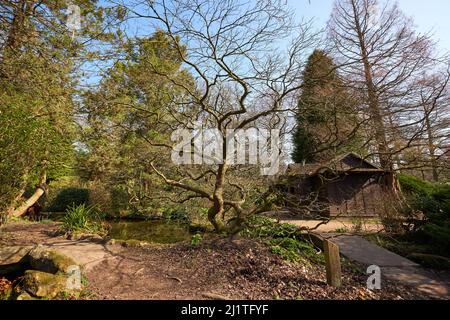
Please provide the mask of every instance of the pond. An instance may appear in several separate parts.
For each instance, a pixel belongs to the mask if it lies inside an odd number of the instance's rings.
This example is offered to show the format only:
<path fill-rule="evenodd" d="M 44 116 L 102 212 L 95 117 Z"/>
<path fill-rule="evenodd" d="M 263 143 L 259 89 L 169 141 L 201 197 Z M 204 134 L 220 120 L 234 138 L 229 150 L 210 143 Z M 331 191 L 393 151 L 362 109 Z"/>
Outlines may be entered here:
<path fill-rule="evenodd" d="M 187 240 L 190 240 L 192 235 L 189 230 L 189 226 L 184 224 L 180 224 L 163 220 L 151 220 L 147 221 L 129 221 L 111 222 L 112 227 L 109 233 L 109 236 L 114 239 L 121 240 L 127 240 L 134 239 L 149 242 L 166 244 L 179 242 Z"/>

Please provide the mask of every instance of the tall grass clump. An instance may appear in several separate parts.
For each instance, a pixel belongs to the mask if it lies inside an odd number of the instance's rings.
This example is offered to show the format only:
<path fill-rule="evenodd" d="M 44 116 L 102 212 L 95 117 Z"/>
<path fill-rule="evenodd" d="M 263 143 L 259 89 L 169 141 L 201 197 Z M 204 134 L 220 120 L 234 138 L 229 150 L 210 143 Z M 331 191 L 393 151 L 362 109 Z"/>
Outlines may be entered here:
<path fill-rule="evenodd" d="M 63 219 L 61 229 L 67 234 L 80 233 L 84 232 L 91 233 L 96 233 L 101 234 L 105 232 L 105 231 L 102 225 L 102 217 L 98 210 L 97 210 L 95 206 L 87 206 L 84 204 L 79 205 L 73 205 L 68 208 Z"/>

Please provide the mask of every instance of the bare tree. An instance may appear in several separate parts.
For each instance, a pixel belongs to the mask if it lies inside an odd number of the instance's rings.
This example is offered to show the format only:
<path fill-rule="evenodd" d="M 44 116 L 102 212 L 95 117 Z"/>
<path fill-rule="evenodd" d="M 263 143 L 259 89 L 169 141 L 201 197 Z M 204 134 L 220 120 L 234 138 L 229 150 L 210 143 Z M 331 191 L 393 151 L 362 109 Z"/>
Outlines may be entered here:
<path fill-rule="evenodd" d="M 255 172 L 247 166 L 233 164 L 233 156 L 227 146 L 227 129 L 239 130 L 267 126 L 280 129 L 285 127 L 286 121 L 281 115 L 289 111 L 296 92 L 301 86 L 301 75 L 307 56 L 318 43 L 318 35 L 307 22 L 295 23 L 293 13 L 282 1 L 198 0 L 158 0 L 148 1 L 123 2 L 131 17 L 151 22 L 157 28 L 163 31 L 170 37 L 182 60 L 184 67 L 195 77 L 195 88 L 188 86 L 155 67 L 152 71 L 168 78 L 174 86 L 185 91 L 184 99 L 173 101 L 168 105 L 169 113 L 178 119 L 178 129 L 196 130 L 196 124 L 201 123 L 202 127 L 219 131 L 222 148 L 217 152 L 224 162 L 207 165 L 180 166 L 176 168 L 179 178 L 173 178 L 174 174 L 152 163 L 152 168 L 165 183 L 182 191 L 183 198 L 171 200 L 183 202 L 199 198 L 209 202 L 208 219 L 217 231 L 237 232 L 247 216 L 255 211 L 246 206 L 251 187 L 243 181 L 245 176 L 255 179 Z M 195 114 L 188 117 L 183 116 L 185 110 L 196 110 Z M 232 214 L 227 226 L 224 222 L 225 214 Z M 171 147 L 171 143 L 159 144 L 163 148 Z"/>
<path fill-rule="evenodd" d="M 422 78 L 418 80 L 419 91 L 418 102 L 421 107 L 415 116 L 419 121 L 414 131 L 420 131 L 422 132 L 417 138 L 409 153 L 411 155 L 415 155 L 415 157 L 409 159 L 408 163 L 402 163 L 405 170 L 430 170 L 432 175 L 428 176 L 422 173 L 422 178 L 427 179 L 431 179 L 437 182 L 440 177 L 440 171 L 444 168 L 445 147 L 448 143 L 450 135 L 449 129 L 450 117 L 449 91 L 450 71 L 446 68 L 429 74 L 424 74 Z"/>
<path fill-rule="evenodd" d="M 398 136 L 398 130 L 408 128 L 419 128 L 415 125 L 420 121 L 411 117 L 411 112 L 421 108 L 421 102 L 416 99 L 419 94 L 420 88 L 417 84 L 417 79 L 421 78 L 425 70 L 433 69 L 436 60 L 433 56 L 433 44 L 427 34 L 416 34 L 413 28 L 412 20 L 406 17 L 396 4 L 392 4 L 387 1 L 383 6 L 379 5 L 377 0 L 336 0 L 328 27 L 331 49 L 336 60 L 339 64 L 342 75 L 348 79 L 351 86 L 361 92 L 361 105 L 363 113 L 370 119 L 370 127 L 366 127 L 368 140 L 373 147 L 382 168 L 393 171 L 395 155 L 399 153 L 420 135 L 421 131 L 412 133 L 408 142 L 399 149 L 395 141 Z"/>

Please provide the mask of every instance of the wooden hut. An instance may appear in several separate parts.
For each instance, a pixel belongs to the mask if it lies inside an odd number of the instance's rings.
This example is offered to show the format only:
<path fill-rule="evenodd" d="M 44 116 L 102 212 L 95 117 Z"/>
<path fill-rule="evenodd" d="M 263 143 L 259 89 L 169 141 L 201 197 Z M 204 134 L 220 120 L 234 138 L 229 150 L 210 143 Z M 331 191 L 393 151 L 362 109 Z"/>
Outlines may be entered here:
<path fill-rule="evenodd" d="M 285 174 L 281 178 L 277 186 L 292 199 L 296 199 L 302 208 L 308 208 L 310 214 L 325 216 L 338 217 L 372 217 L 377 216 L 383 212 L 385 208 L 383 202 L 388 200 L 385 181 L 393 174 L 382 169 L 353 153 L 349 153 L 326 163 L 302 164 L 292 164 L 287 167 Z"/>

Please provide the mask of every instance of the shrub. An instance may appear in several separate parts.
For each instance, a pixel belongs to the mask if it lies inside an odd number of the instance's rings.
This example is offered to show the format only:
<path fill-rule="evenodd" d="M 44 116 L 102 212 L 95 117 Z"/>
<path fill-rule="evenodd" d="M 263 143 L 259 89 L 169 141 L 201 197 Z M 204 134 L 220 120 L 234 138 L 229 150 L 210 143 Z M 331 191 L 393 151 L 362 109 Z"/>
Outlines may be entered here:
<path fill-rule="evenodd" d="M 414 177 L 402 175 L 400 178 L 401 185 L 406 194 L 409 203 L 409 207 L 404 214 L 410 216 L 417 212 L 422 213 L 424 217 L 423 221 L 415 225 L 414 229 L 408 237 L 413 240 L 416 239 L 426 243 L 433 248 L 435 252 L 442 252 L 448 254 L 450 251 L 450 184 L 435 184 L 423 181 Z"/>
<path fill-rule="evenodd" d="M 418 196 L 427 196 L 431 194 L 432 193 L 434 188 L 432 183 L 416 178 L 417 177 L 402 174 L 398 177 L 402 188 L 406 193 Z"/>
<path fill-rule="evenodd" d="M 88 205 L 89 201 L 89 190 L 81 188 L 66 188 L 61 190 L 49 205 L 46 209 L 46 211 L 53 212 L 63 212 L 69 209 L 70 207 L 85 204 L 83 205 Z"/>
<path fill-rule="evenodd" d="M 242 231 L 242 235 L 255 238 L 263 238 L 267 237 L 278 238 L 284 238 L 295 237 L 295 234 L 298 232 L 297 227 L 289 224 L 282 224 L 278 223 L 274 220 L 266 217 L 258 216 L 253 216 L 248 219 L 247 223 L 247 227 Z"/>
<path fill-rule="evenodd" d="M 266 244 L 269 245 L 272 252 L 280 255 L 286 260 L 296 262 L 303 260 L 302 258 L 307 257 L 309 260 L 321 263 L 323 262 L 323 255 L 318 255 L 316 250 L 312 244 L 303 240 L 299 236 L 299 232 L 297 227 L 289 224 L 281 224 L 274 220 L 266 217 L 254 216 L 248 219 L 246 228 L 241 233 L 243 236 L 264 239 Z"/>
<path fill-rule="evenodd" d="M 190 224 L 191 220 L 189 215 L 185 209 L 180 207 L 176 207 L 178 208 L 174 208 L 166 209 L 163 213 L 163 217 L 168 220 L 170 221 L 177 222 L 185 224 Z"/>
<path fill-rule="evenodd" d="M 323 263 L 323 256 L 317 254 L 317 252 L 313 245 L 309 243 L 292 238 L 278 238 L 267 241 L 271 247 L 271 251 L 282 256 L 285 260 L 293 262 L 297 262 L 308 258 L 308 259 L 319 263 Z"/>
<path fill-rule="evenodd" d="M 104 231 L 101 222 L 102 218 L 99 212 L 93 206 L 87 207 L 83 204 L 79 205 L 73 205 L 68 208 L 62 222 L 63 222 L 61 228 L 65 233 L 75 233 L 79 232 L 98 233 L 103 233 Z"/>

